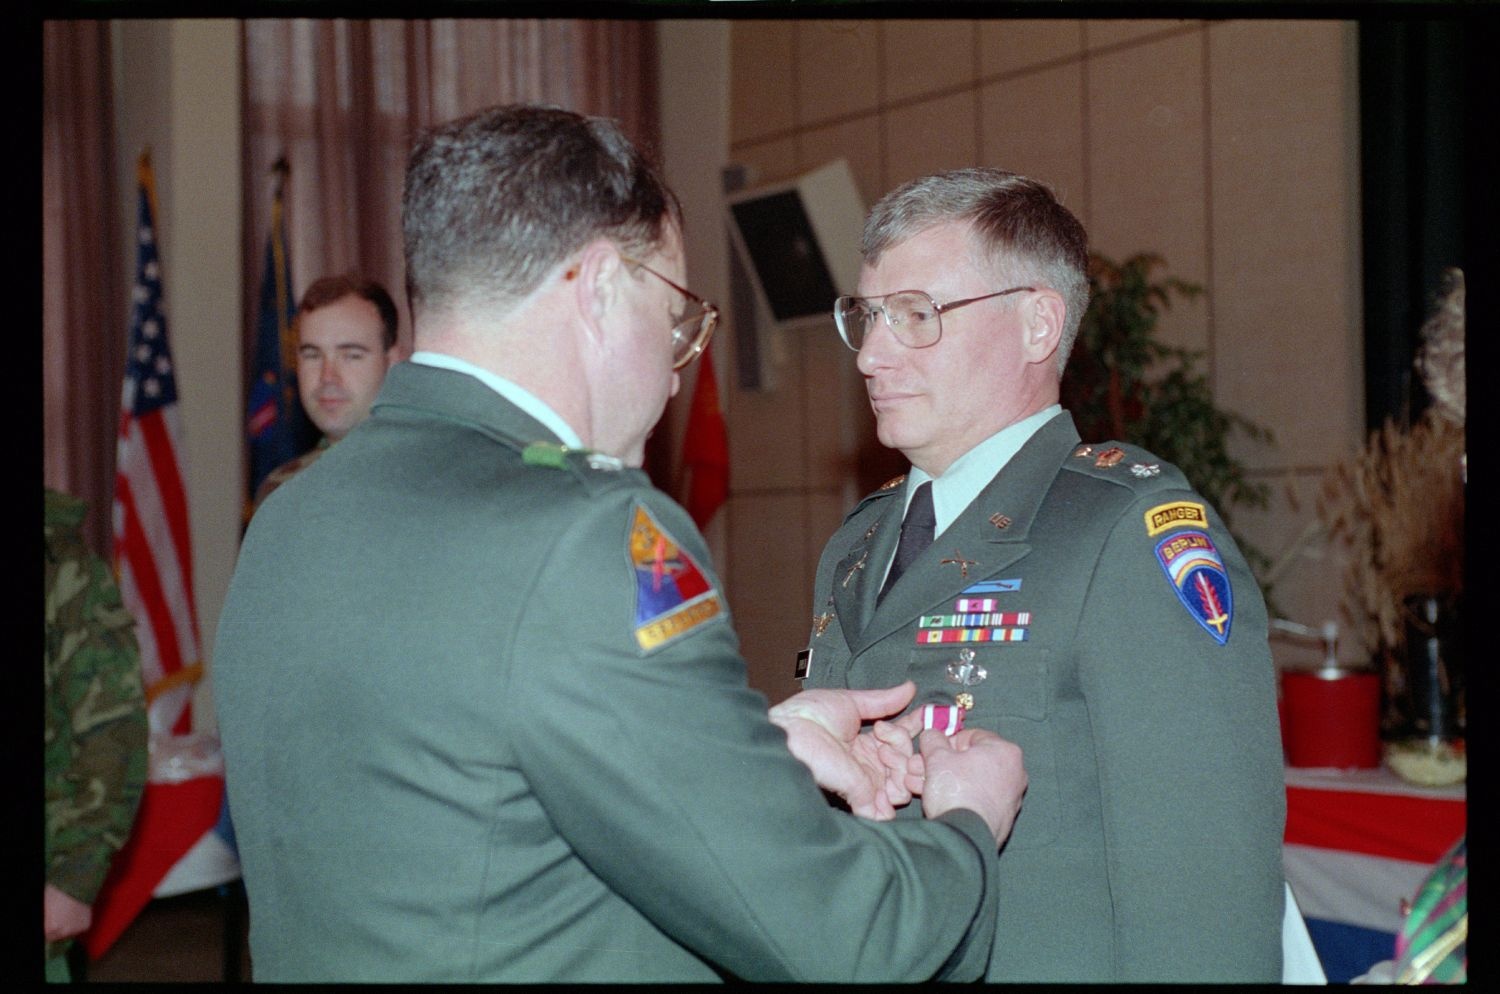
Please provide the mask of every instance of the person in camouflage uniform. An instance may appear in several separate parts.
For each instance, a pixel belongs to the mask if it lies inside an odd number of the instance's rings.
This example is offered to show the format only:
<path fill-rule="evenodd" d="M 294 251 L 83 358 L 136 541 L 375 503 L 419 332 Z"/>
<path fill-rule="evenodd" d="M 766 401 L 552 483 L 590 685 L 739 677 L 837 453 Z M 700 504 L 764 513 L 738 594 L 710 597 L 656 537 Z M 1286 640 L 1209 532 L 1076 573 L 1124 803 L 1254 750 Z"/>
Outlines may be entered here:
<path fill-rule="evenodd" d="M 45 853 L 44 922 L 47 981 L 70 980 L 66 957 L 74 937 L 88 930 L 92 920 L 91 906 L 115 854 L 127 840 L 146 781 L 148 728 L 133 618 L 125 608 L 108 564 L 88 547 L 80 531 L 87 505 L 75 498 L 44 487 L 45 653 Z"/>

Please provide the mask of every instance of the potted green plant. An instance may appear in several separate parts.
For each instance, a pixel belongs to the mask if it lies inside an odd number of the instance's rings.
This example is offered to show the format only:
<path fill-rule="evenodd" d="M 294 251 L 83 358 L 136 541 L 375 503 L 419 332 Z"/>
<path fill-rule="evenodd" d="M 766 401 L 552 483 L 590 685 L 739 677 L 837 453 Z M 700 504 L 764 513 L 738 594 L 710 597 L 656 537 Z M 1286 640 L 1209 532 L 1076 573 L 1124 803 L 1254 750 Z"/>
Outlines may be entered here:
<path fill-rule="evenodd" d="M 1234 532 L 1232 516 L 1236 507 L 1264 508 L 1268 505 L 1269 487 L 1248 477 L 1245 467 L 1229 453 L 1228 439 L 1236 431 L 1257 442 L 1273 444 L 1272 431 L 1216 404 L 1207 376 L 1198 366 L 1202 353 L 1162 343 L 1155 335 L 1160 316 L 1176 299 L 1193 299 L 1203 294 L 1202 286 L 1155 272 L 1166 265 L 1157 253 L 1140 253 L 1118 263 L 1098 253 L 1090 254 L 1091 299 L 1062 386 L 1063 405 L 1072 412 L 1085 439 L 1117 438 L 1142 446 L 1178 466 L 1196 489 L 1215 506 Z M 1270 559 L 1236 532 L 1235 538 L 1257 575 L 1263 575 Z"/>

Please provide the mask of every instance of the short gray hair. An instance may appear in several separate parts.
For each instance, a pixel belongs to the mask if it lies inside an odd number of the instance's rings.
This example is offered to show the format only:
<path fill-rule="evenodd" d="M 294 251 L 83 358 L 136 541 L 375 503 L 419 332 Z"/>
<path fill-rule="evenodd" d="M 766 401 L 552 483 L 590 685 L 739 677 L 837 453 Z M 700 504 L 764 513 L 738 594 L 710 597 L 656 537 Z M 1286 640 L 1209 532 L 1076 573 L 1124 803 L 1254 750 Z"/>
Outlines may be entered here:
<path fill-rule="evenodd" d="M 609 237 L 633 253 L 648 255 L 661 246 L 669 225 L 681 226 L 681 206 L 654 166 L 613 121 L 546 106 L 507 105 L 488 108 L 421 133 L 409 154 L 403 198 L 402 217 L 408 298 L 414 314 L 421 308 L 445 309 L 463 303 L 508 304 L 532 292 L 551 268 L 595 237 Z"/>
<path fill-rule="evenodd" d="M 1062 294 L 1067 312 L 1057 354 L 1059 374 L 1064 370 L 1089 301 L 1087 234 L 1081 224 L 1044 183 L 997 168 L 977 167 L 936 173 L 909 182 L 888 193 L 869 211 L 860 248 L 866 265 L 875 265 L 884 251 L 934 225 L 953 221 L 970 223 L 980 247 L 1005 277 L 1024 284 L 1040 283 Z"/>

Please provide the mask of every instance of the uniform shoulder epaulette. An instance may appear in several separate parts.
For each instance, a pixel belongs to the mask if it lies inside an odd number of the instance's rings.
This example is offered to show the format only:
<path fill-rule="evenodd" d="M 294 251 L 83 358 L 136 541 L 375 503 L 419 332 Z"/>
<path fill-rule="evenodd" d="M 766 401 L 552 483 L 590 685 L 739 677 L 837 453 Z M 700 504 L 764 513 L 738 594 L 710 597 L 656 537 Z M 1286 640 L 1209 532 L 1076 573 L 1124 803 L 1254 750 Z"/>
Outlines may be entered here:
<path fill-rule="evenodd" d="M 1176 466 L 1131 443 L 1112 440 L 1100 443 L 1077 445 L 1066 465 L 1068 469 L 1135 489 L 1148 489 L 1184 487 L 1188 486 L 1185 478 Z"/>

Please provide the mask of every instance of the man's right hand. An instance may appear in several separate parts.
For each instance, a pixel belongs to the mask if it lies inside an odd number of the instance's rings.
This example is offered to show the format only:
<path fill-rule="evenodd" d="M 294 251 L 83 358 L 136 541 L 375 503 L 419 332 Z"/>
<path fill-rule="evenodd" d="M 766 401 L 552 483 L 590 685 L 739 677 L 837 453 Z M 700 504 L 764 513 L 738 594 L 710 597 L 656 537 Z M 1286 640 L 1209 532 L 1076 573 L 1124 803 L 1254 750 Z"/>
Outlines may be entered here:
<path fill-rule="evenodd" d="M 967 727 L 949 736 L 937 730 L 924 730 L 919 739 L 920 760 L 913 756 L 913 765 L 920 769 L 923 781 L 921 793 L 924 816 L 934 818 L 953 809 L 968 808 L 980 814 L 989 826 L 998 845 L 1008 837 L 1020 808 L 1028 780 L 1020 747 L 990 731 Z"/>

